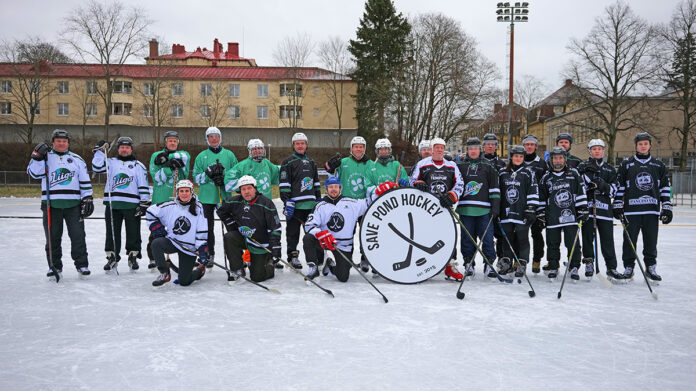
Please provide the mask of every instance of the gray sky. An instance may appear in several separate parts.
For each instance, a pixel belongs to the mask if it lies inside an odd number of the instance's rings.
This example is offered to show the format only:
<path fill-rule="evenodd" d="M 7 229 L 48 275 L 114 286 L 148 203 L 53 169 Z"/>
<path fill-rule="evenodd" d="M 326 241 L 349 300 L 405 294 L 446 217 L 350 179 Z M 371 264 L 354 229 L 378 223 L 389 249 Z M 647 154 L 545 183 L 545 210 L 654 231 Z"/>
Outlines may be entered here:
<path fill-rule="evenodd" d="M 184 44 L 188 50 L 194 50 L 197 46 L 211 48 L 214 37 L 219 39 L 225 47 L 227 41 L 240 42 L 240 51 L 247 57 L 254 58 L 259 65 L 273 65 L 272 53 L 279 40 L 298 31 L 308 33 L 316 42 L 334 34 L 346 40 L 353 38 L 364 9 L 363 0 L 313 0 L 193 1 L 189 0 L 149 1 L 122 0 L 123 4 L 143 6 L 155 22 L 151 30 L 167 42 Z M 596 18 L 611 1 L 607 0 L 562 1 L 556 0 L 531 0 L 530 5 L 530 22 L 515 25 L 515 76 L 531 74 L 544 81 L 551 92 L 560 87 L 563 80 L 561 73 L 568 60 L 567 44 L 572 37 L 581 38 L 588 33 Z M 395 0 L 396 9 L 407 16 L 430 12 L 440 12 L 459 21 L 467 33 L 478 39 L 480 51 L 497 65 L 502 74 L 506 74 L 506 44 L 507 24 L 496 22 L 496 1 L 463 0 Z M 57 41 L 63 18 L 71 9 L 84 3 L 80 0 L 42 1 L 0 0 L 0 39 L 23 38 L 30 35 L 37 35 L 48 41 Z M 678 0 L 641 0 L 629 2 L 635 13 L 653 23 L 669 21 Z M 499 84 L 505 85 L 506 76 Z"/>

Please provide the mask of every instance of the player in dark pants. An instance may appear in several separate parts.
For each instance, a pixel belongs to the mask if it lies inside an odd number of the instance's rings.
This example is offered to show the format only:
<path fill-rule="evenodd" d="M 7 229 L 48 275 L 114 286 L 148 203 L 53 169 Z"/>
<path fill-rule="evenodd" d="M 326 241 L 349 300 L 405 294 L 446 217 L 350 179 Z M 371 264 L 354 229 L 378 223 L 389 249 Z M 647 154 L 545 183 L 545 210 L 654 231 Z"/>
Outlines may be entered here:
<path fill-rule="evenodd" d="M 547 162 L 537 155 L 538 140 L 534 135 L 530 134 L 524 137 L 523 144 L 525 151 L 524 166 L 532 173 L 535 186 L 537 186 L 542 177 L 548 169 Z M 545 247 L 543 233 L 543 221 L 537 218 L 530 228 L 532 238 L 533 252 L 532 273 L 539 273 L 541 267 L 540 263 L 544 255 Z"/>
<path fill-rule="evenodd" d="M 506 162 L 497 155 L 498 139 L 494 133 L 488 133 L 484 135 L 482 143 L 483 153 L 483 160 L 489 163 L 495 167 L 498 173 L 499 173 L 506 168 Z M 496 254 L 499 259 L 504 257 L 504 251 L 507 246 L 501 232 L 499 224 L 493 223 L 493 226 L 495 242 Z"/>

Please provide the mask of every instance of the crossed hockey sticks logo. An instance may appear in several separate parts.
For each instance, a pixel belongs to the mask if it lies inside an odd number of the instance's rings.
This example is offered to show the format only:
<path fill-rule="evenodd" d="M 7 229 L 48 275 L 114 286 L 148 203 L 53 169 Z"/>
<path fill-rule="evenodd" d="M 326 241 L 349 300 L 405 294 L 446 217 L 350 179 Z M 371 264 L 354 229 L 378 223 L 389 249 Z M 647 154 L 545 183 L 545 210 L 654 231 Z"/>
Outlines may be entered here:
<path fill-rule="evenodd" d="M 436 241 L 432 246 L 428 247 L 416 242 L 413 240 L 414 232 L 413 216 L 411 212 L 408 213 L 409 227 L 409 235 L 408 237 L 398 230 L 392 223 L 388 223 L 389 228 L 401 238 L 409 244 L 408 252 L 405 260 L 400 262 L 393 263 L 393 270 L 396 271 L 408 268 L 411 264 L 413 246 L 429 254 L 434 254 L 444 246 L 444 242 L 441 240 Z M 416 261 L 416 266 L 423 266 L 426 262 L 426 258 L 421 258 Z"/>

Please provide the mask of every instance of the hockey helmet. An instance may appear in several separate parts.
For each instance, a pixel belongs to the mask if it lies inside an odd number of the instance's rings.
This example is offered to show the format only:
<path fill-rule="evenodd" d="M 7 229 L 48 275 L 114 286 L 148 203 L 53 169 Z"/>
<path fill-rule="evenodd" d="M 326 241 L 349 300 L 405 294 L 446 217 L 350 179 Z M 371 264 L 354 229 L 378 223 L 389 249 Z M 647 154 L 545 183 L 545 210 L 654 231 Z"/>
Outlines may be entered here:
<path fill-rule="evenodd" d="M 181 179 L 183 180 L 179 180 L 176 185 L 176 191 L 178 192 L 179 189 L 184 188 L 190 188 L 193 193 L 194 187 L 193 183 L 190 180 L 186 179 Z"/>
<path fill-rule="evenodd" d="M 119 137 L 117 141 L 117 146 L 127 145 L 133 148 L 134 144 L 133 140 L 130 137 L 124 136 L 120 137 Z"/>
<path fill-rule="evenodd" d="M 366 141 L 363 137 L 359 136 L 356 136 L 352 138 L 350 143 L 351 149 L 354 144 L 361 144 L 365 146 L 365 147 L 367 146 Z"/>
<path fill-rule="evenodd" d="M 606 149 L 606 145 L 604 141 L 600 139 L 593 139 L 588 142 L 588 151 L 591 150 L 592 147 L 596 146 L 600 146 L 604 149 Z"/>
<path fill-rule="evenodd" d="M 488 133 L 484 135 L 483 140 L 483 144 L 485 144 L 488 142 L 492 142 L 496 144 L 497 146 L 498 142 L 498 139 L 496 135 L 492 133 Z"/>
<path fill-rule="evenodd" d="M 237 182 L 237 188 L 239 192 L 243 186 L 247 185 L 251 185 L 255 188 L 257 188 L 257 183 L 256 179 L 252 176 L 248 175 L 243 175 Z"/>
<path fill-rule="evenodd" d="M 69 134 L 66 130 L 60 129 L 55 129 L 52 133 L 52 141 L 53 141 L 58 138 L 59 139 L 66 139 L 69 141 L 70 139 Z"/>
<path fill-rule="evenodd" d="M 250 139 L 247 146 L 249 154 L 249 157 L 255 160 L 259 161 L 263 160 L 264 157 L 265 159 L 265 148 L 263 143 L 262 140 L 258 139 Z M 256 148 L 261 148 L 262 150 L 262 154 L 254 157 L 252 154 L 252 150 Z"/>
<path fill-rule="evenodd" d="M 177 140 L 181 140 L 177 131 L 170 130 L 165 132 L 163 138 L 163 139 L 165 143 L 168 138 L 176 138 Z"/>
<path fill-rule="evenodd" d="M 556 138 L 556 143 L 557 143 L 561 140 L 568 140 L 572 146 L 573 140 L 572 136 L 568 133 L 560 133 Z"/>
<path fill-rule="evenodd" d="M 334 176 L 331 176 L 327 178 L 325 182 L 325 189 L 328 189 L 328 186 L 332 184 L 337 184 L 342 187 L 342 184 L 339 178 Z"/>
<path fill-rule="evenodd" d="M 392 145 L 390 141 L 386 138 L 381 138 L 383 139 L 378 139 L 376 143 L 375 144 L 375 149 L 376 153 L 379 153 L 379 150 L 383 148 L 388 148 L 390 155 L 392 150 Z"/>
<path fill-rule="evenodd" d="M 516 146 L 511 147 L 509 151 L 509 157 L 511 157 L 516 154 L 519 154 L 524 156 L 526 153 L 526 152 L 523 146 L 518 145 L 514 145 Z"/>
<path fill-rule="evenodd" d="M 525 144 L 529 142 L 533 142 L 534 144 L 538 145 L 538 139 L 535 135 L 531 134 L 526 134 L 528 135 L 525 135 L 522 141 L 523 141 L 523 144 Z"/>
<path fill-rule="evenodd" d="M 652 137 L 649 133 L 645 132 L 643 132 L 636 134 L 636 136 L 634 138 L 634 144 L 636 144 L 640 141 L 642 141 L 646 140 L 650 142 L 651 145 L 652 141 Z"/>
<path fill-rule="evenodd" d="M 304 141 L 308 143 L 308 139 L 306 135 L 304 133 L 298 132 L 293 135 L 291 140 L 291 144 L 294 144 L 295 141 Z"/>

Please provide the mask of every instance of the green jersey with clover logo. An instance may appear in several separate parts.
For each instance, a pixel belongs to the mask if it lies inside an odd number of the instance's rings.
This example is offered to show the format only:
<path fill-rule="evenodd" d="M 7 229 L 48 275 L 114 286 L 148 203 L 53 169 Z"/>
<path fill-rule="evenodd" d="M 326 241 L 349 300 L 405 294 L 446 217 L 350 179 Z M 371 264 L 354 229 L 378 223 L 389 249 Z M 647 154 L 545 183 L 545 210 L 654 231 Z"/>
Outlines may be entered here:
<path fill-rule="evenodd" d="M 373 176 L 375 163 L 365 156 L 358 162 L 352 155 L 341 160 L 341 165 L 336 169 L 335 176 L 339 178 L 342 184 L 342 196 L 358 199 L 364 199 L 372 191 L 376 185 L 375 180 Z"/>
<path fill-rule="evenodd" d="M 177 151 L 169 152 L 168 157 L 168 161 L 177 158 L 182 160 L 184 164 L 183 168 L 179 169 L 175 175 L 176 170 L 173 170 L 165 165 L 155 165 L 155 158 L 164 151 L 156 151 L 151 157 L 149 168 L 150 175 L 153 179 L 153 185 L 152 204 L 156 204 L 172 200 L 174 193 L 174 182 L 175 176 L 177 181 L 188 178 L 190 163 L 190 156 L 188 152 L 184 151 Z"/>
<path fill-rule="evenodd" d="M 232 151 L 223 148 L 217 153 L 208 148 L 200 153 L 196 158 L 194 162 L 192 175 L 195 183 L 199 185 L 198 199 L 203 204 L 217 204 L 232 194 L 223 190 L 221 195 L 218 188 L 212 180 L 207 176 L 205 172 L 210 166 L 214 165 L 218 162 L 223 165 L 226 173 L 239 162 Z"/>
<path fill-rule="evenodd" d="M 271 185 L 279 184 L 279 167 L 264 158 L 261 162 L 256 161 L 251 158 L 247 158 L 237 164 L 225 174 L 225 190 L 230 193 L 237 190 L 237 183 L 240 178 L 245 175 L 249 175 L 255 178 L 257 182 L 257 191 L 270 199 L 272 198 L 272 190 Z"/>
<path fill-rule="evenodd" d="M 379 160 L 374 163 L 373 173 L 374 183 L 375 186 L 387 181 L 396 182 L 400 179 L 410 180 L 409 179 L 406 169 L 397 161 L 392 159 L 384 165 Z"/>

